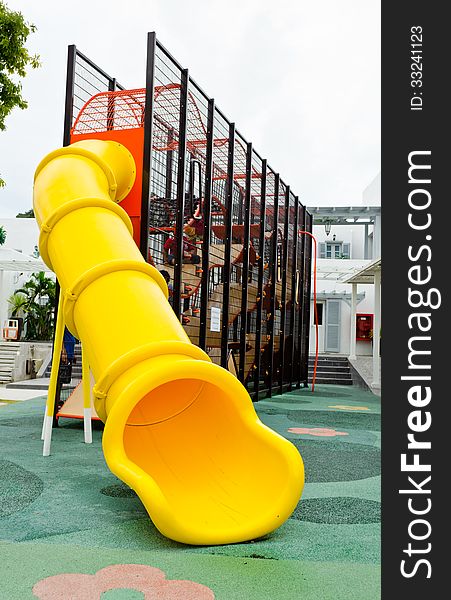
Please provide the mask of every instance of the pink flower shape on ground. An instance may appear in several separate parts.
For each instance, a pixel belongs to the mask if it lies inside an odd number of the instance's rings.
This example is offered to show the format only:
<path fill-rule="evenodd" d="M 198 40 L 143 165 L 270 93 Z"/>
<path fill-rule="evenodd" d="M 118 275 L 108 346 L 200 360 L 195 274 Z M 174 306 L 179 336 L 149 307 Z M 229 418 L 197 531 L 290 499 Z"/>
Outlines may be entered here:
<path fill-rule="evenodd" d="M 322 437 L 326 437 L 345 436 L 350 434 L 343 432 L 337 431 L 333 429 L 321 428 L 299 428 L 295 427 L 290 429 L 289 427 L 288 432 L 292 433 L 301 434 L 306 434 L 314 436 Z"/>
<path fill-rule="evenodd" d="M 94 575 L 80 573 L 76 574 L 62 574 L 45 578 L 36 583 L 33 588 L 33 594 L 41 600 L 100 600 L 103 593 L 115 589 L 130 589 L 144 593 L 145 600 L 214 600 L 214 594 L 211 589 L 201 584 L 186 580 L 167 580 L 164 572 L 157 568 L 139 564 L 120 564 L 106 567 L 100 570 Z"/>

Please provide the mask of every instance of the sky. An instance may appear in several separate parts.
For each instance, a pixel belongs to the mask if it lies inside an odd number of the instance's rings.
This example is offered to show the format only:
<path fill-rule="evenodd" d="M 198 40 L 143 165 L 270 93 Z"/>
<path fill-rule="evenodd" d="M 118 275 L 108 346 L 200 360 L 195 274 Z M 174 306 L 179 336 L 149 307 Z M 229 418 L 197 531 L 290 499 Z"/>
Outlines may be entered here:
<path fill-rule="evenodd" d="M 36 24 L 37 32 L 30 36 L 27 46 L 41 57 L 42 67 L 29 73 L 23 81 L 23 94 L 30 106 L 25 110 L 15 109 L 6 122 L 7 130 L 0 133 L 0 172 L 7 185 L 0 193 L 0 217 L 11 217 L 32 207 L 32 186 L 34 169 L 46 154 L 62 145 L 67 46 L 73 44 L 98 65 L 128 88 L 144 87 L 147 31 L 156 31 L 157 37 L 208 94 L 215 98 L 217 105 L 276 171 L 306 206 L 361 205 L 363 191 L 380 170 L 380 0 L 221 0 L 197 0 L 190 2 L 179 0 L 77 0 L 71 3 L 60 0 L 6 0 L 8 7 L 22 12 L 27 21 Z"/>

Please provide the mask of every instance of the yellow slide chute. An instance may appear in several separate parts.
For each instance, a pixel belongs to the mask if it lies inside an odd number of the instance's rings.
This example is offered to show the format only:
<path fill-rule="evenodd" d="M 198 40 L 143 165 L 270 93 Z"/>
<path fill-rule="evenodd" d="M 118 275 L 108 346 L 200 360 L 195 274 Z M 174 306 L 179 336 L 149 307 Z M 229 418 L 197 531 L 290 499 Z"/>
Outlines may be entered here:
<path fill-rule="evenodd" d="M 113 473 L 136 491 L 156 526 L 165 536 L 188 544 L 223 544 L 255 539 L 276 529 L 290 516 L 300 498 L 304 481 L 303 463 L 296 447 L 260 422 L 246 389 L 232 374 L 211 362 L 207 354 L 192 344 L 167 301 L 167 286 L 159 272 L 145 262 L 133 240 L 130 219 L 117 203 L 126 197 L 134 182 L 135 168 L 132 156 L 124 146 L 114 141 L 85 140 L 49 154 L 37 167 L 34 190 L 34 210 L 40 229 L 40 252 L 47 265 L 56 273 L 64 298 L 64 318 L 71 332 L 80 339 L 96 381 L 93 391 L 96 411 L 104 422 L 103 447 L 106 462 Z"/>

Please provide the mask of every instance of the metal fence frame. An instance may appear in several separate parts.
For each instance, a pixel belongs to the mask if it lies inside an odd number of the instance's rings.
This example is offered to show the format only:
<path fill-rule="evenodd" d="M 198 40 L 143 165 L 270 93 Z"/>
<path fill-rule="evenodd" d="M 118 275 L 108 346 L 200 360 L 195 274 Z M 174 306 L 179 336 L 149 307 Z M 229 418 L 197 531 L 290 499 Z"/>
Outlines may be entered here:
<path fill-rule="evenodd" d="M 312 230 L 312 217 L 280 177 L 246 140 L 209 97 L 157 39 L 153 31 L 147 38 L 146 89 L 145 94 L 143 170 L 141 212 L 141 238 L 140 249 L 145 259 L 149 257 L 149 220 L 152 216 L 149 207 L 155 167 L 153 163 L 154 149 L 156 65 L 158 61 L 181 75 L 178 83 L 179 107 L 177 128 L 167 136 L 177 135 L 176 149 L 167 151 L 165 161 L 165 179 L 166 197 L 175 191 L 177 244 L 174 269 L 173 308 L 180 319 L 183 311 L 183 227 L 186 214 L 187 180 L 191 181 L 187 147 L 193 98 L 201 99 L 205 124 L 205 148 L 202 168 L 199 161 L 199 197 L 203 196 L 203 232 L 200 282 L 197 300 L 199 307 L 199 327 L 195 342 L 204 350 L 209 350 L 209 303 L 211 295 L 210 251 L 214 237 L 212 210 L 215 194 L 219 188 L 223 191 L 224 209 L 223 265 L 221 271 L 222 296 L 221 342 L 220 353 L 215 360 L 228 369 L 231 347 L 237 356 L 237 377 L 246 385 L 252 398 L 256 400 L 297 387 L 306 386 L 308 381 L 308 352 L 310 316 L 311 241 L 308 236 L 297 236 L 297 230 Z M 98 91 L 125 90 L 114 77 L 110 76 L 72 45 L 68 52 L 63 145 L 69 145 L 71 129 L 83 98 L 98 87 Z M 214 157 L 220 144 L 227 145 L 227 159 L 221 182 L 215 174 L 219 170 Z M 240 310 L 232 325 L 228 322 L 232 288 L 235 294 L 241 285 Z M 242 227 L 242 255 L 240 264 L 232 261 L 233 234 Z M 227 127 L 227 139 L 219 140 L 216 132 Z M 255 309 L 249 297 L 250 286 L 256 295 Z M 251 333 L 256 338 L 250 350 L 247 340 Z M 247 352 L 251 352 L 252 367 L 249 371 Z M 241 174 L 237 168 L 238 160 L 245 170 Z M 278 230 L 284 221 L 281 235 Z M 253 250 L 252 239 L 258 251 Z"/>

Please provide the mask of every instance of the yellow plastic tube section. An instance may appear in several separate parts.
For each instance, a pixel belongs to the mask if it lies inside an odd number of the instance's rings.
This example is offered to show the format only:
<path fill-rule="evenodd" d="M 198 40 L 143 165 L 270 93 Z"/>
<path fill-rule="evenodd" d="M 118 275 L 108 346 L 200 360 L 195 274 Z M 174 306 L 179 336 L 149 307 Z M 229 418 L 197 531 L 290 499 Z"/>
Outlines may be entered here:
<path fill-rule="evenodd" d="M 304 482 L 304 471 L 301 456 L 292 444 L 260 422 L 246 389 L 231 373 L 212 363 L 204 352 L 192 344 L 167 301 L 167 286 L 159 272 L 144 261 L 132 238 L 130 219 L 118 204 L 132 187 L 135 173 L 133 158 L 125 147 L 113 141 L 85 140 L 51 153 L 38 166 L 35 177 L 34 210 L 40 229 L 40 252 L 47 265 L 56 273 L 64 296 L 64 316 L 69 328 L 81 341 L 96 381 L 93 391 L 96 411 L 105 423 L 103 446 L 105 458 L 111 471 L 137 492 L 157 528 L 167 537 L 188 544 L 224 544 L 254 539 L 273 531 L 289 517 L 299 500 Z"/>

